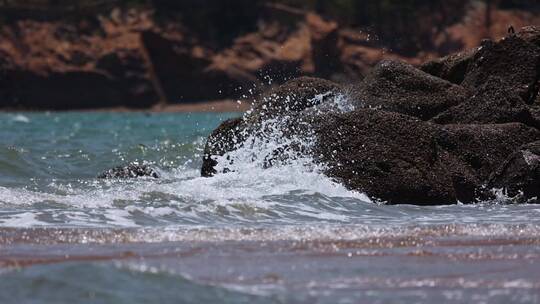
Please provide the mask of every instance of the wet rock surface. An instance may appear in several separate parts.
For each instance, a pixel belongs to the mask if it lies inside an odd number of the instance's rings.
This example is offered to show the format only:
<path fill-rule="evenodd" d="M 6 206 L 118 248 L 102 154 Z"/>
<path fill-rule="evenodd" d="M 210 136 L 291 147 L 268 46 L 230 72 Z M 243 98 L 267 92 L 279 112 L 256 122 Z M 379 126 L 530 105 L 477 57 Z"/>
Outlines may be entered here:
<path fill-rule="evenodd" d="M 314 124 L 319 143 L 317 150 L 318 160 L 330 165 L 326 174 L 337 179 L 352 189 L 361 189 L 372 196 L 390 202 L 426 204 L 449 201 L 454 199 L 451 182 L 447 177 L 444 166 L 438 158 L 436 140 L 437 127 L 405 115 L 370 109 L 359 109 L 348 113 L 324 115 Z"/>
<path fill-rule="evenodd" d="M 350 189 L 364 192 L 374 199 L 393 204 L 441 205 L 460 202 L 469 203 L 495 198 L 493 188 L 501 189 L 507 196 L 520 198 L 506 201 L 538 202 L 540 155 L 540 133 L 538 97 L 530 89 L 537 81 L 539 48 L 533 43 L 540 33 L 527 29 L 527 39 L 522 39 L 520 32 L 498 42 L 487 42 L 481 49 L 435 61 L 423 66 L 424 71 L 403 63 L 391 61 L 382 62 L 365 80 L 351 86 L 342 86 L 315 78 L 298 78 L 274 90 L 279 98 L 259 98 L 252 111 L 242 118 L 225 122 L 209 137 L 203 163 L 203 176 L 217 165 L 211 155 L 227 155 L 227 151 L 241 148 L 245 139 L 238 130 L 248 130 L 249 135 L 274 132 L 264 124 L 281 119 L 286 121 L 289 134 L 302 133 L 312 145 L 301 152 L 310 154 L 314 163 L 323 164 L 322 172 Z M 278 154 L 284 150 L 277 149 L 270 154 Z M 316 95 L 328 97 L 313 100 Z M 343 93 L 347 104 L 343 107 Z"/>
<path fill-rule="evenodd" d="M 508 157 L 505 161 L 492 175 L 489 182 L 489 187 L 502 191 L 502 194 L 511 197 L 515 202 L 540 203 L 540 141 L 536 141 L 522 146 Z"/>
<path fill-rule="evenodd" d="M 312 116 L 304 112 L 318 106 L 322 106 L 335 98 L 344 94 L 343 89 L 337 84 L 327 80 L 311 77 L 301 77 L 289 81 L 261 95 L 254 102 L 251 110 L 241 118 L 231 119 L 225 121 L 213 131 L 209 137 L 205 146 L 201 172 L 202 176 L 211 176 L 218 172 L 214 169 L 218 162 L 214 158 L 241 147 L 246 139 L 252 135 L 263 137 L 269 132 L 280 132 L 284 138 L 301 132 L 300 129 L 305 130 L 306 122 L 302 121 L 303 118 Z M 284 151 L 280 147 L 272 155 L 268 155 L 269 162 Z M 227 172 L 228 168 L 224 167 L 222 171 Z"/>
<path fill-rule="evenodd" d="M 253 107 L 248 116 L 251 122 L 257 121 L 266 120 L 285 115 L 294 115 L 310 107 L 316 106 L 337 96 L 338 94 L 343 93 L 342 88 L 337 84 L 327 80 L 311 77 L 301 77 L 288 81 L 282 85 L 277 87 L 262 95 L 253 103 Z"/>
<path fill-rule="evenodd" d="M 472 202 L 479 198 L 485 198 L 482 188 L 490 173 L 514 151 L 515 147 L 540 138 L 540 132 L 521 124 L 452 125 L 446 126 L 423 122 L 405 115 L 370 109 L 360 109 L 348 113 L 324 115 L 314 124 L 319 144 L 314 155 L 321 155 L 318 160 L 330 165 L 326 174 L 337 179 L 352 189 L 361 189 L 374 197 L 389 203 L 403 203 L 427 205 L 446 204 L 459 201 L 464 202 Z"/>
<path fill-rule="evenodd" d="M 212 157 L 224 155 L 226 153 L 238 148 L 244 138 L 244 134 L 242 131 L 243 118 L 234 118 L 233 119 L 229 119 L 220 124 L 220 126 L 213 131 L 208 138 L 204 151 L 203 162 L 201 170 L 201 176 L 208 177 L 217 173 L 215 166 L 217 165 L 217 161 Z"/>

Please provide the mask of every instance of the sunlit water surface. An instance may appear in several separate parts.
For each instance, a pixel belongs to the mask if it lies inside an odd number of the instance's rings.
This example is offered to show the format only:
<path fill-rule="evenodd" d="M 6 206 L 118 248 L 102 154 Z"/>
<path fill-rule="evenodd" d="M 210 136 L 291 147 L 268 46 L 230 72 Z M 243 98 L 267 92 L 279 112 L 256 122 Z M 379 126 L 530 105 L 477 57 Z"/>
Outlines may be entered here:
<path fill-rule="evenodd" d="M 206 136 L 223 120 L 240 114 L 194 113 L 176 114 L 113 113 L 3 113 L 0 120 L 0 303 L 386 303 L 540 303 L 540 207 L 533 205 L 508 205 L 496 202 L 438 207 L 388 206 L 373 203 L 364 194 L 350 191 L 319 173 L 319 169 L 303 159 L 265 169 L 257 161 L 241 163 L 258 157 L 264 147 L 255 146 L 231 156 L 239 162 L 237 170 L 209 178 L 200 177 L 201 158 Z M 160 169 L 161 179 L 100 180 L 95 177 L 106 169 L 133 161 L 148 162 Z"/>

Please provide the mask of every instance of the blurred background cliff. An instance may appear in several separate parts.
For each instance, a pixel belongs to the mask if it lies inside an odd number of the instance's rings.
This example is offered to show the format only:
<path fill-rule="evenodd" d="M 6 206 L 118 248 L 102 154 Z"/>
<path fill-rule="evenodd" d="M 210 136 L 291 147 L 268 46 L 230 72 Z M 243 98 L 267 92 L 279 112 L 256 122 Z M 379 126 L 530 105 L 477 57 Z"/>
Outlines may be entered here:
<path fill-rule="evenodd" d="M 479 45 L 483 38 L 496 39 L 505 36 L 510 25 L 517 29 L 521 26 L 540 23 L 540 0 L 408 0 L 357 1 L 353 0 L 299 0 L 277 1 L 253 0 L 131 0 L 104 1 L 98 0 L 0 0 L 0 109 L 80 109 L 113 107 L 146 108 L 173 104 L 242 98 L 287 79 L 301 75 L 312 75 L 340 82 L 357 81 L 375 64 L 383 58 L 397 58 L 413 64 Z"/>

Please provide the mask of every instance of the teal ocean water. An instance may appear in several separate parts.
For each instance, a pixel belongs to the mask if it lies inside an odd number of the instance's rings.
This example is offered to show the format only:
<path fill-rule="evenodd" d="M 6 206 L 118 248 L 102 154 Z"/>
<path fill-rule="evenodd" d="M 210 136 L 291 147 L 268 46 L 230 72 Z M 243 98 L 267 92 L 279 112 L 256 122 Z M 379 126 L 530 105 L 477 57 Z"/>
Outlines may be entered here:
<path fill-rule="evenodd" d="M 71 113 L 0 113 L 0 303 L 401 303 L 540 303 L 540 205 L 508 205 L 504 200 L 442 207 L 388 206 L 374 203 L 364 194 L 348 190 L 323 175 L 305 158 L 265 169 L 260 159 L 271 140 L 247 147 L 229 156 L 239 161 L 235 171 L 208 178 L 200 177 L 200 165 L 206 137 L 222 120 L 240 115 L 236 113 L 187 113 L 180 114 L 75 112 Z M 104 170 L 133 161 L 153 164 L 160 172 L 160 179 L 102 180 L 95 177 Z"/>

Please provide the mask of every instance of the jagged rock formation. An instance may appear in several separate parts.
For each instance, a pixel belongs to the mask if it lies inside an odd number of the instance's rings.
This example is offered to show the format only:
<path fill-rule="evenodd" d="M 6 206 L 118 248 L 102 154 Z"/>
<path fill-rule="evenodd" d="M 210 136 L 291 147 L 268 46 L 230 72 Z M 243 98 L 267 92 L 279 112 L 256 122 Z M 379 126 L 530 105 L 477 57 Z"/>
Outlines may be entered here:
<path fill-rule="evenodd" d="M 242 118 L 225 122 L 208 139 L 204 157 L 202 175 L 209 176 L 216 173 L 217 157 L 243 146 L 248 135 L 271 132 L 265 123 L 282 117 L 288 123 L 279 126 L 285 133 L 302 135 L 309 128 L 309 139 L 315 143 L 307 149 L 295 148 L 296 152 L 310 154 L 315 162 L 325 165 L 323 173 L 352 189 L 364 192 L 376 199 L 395 204 L 402 203 L 426 205 L 450 204 L 458 202 L 468 203 L 493 198 L 492 188 L 500 188 L 517 201 L 537 202 L 539 185 L 538 162 L 540 133 L 538 92 L 540 69 L 540 49 L 534 43 L 540 40 L 540 30 L 529 27 L 498 42 L 485 42 L 481 48 L 429 62 L 422 66 L 423 71 L 406 64 L 394 61 L 384 61 L 360 82 L 349 87 L 311 78 L 301 78 L 288 82 L 274 92 L 274 99 L 264 95 L 256 101 L 253 110 Z M 340 110 L 336 102 L 341 93 L 348 96 L 348 107 Z M 280 147 L 270 152 L 269 158 L 278 160 L 287 148 Z M 235 166 L 230 162 L 221 167 L 225 173 Z"/>

